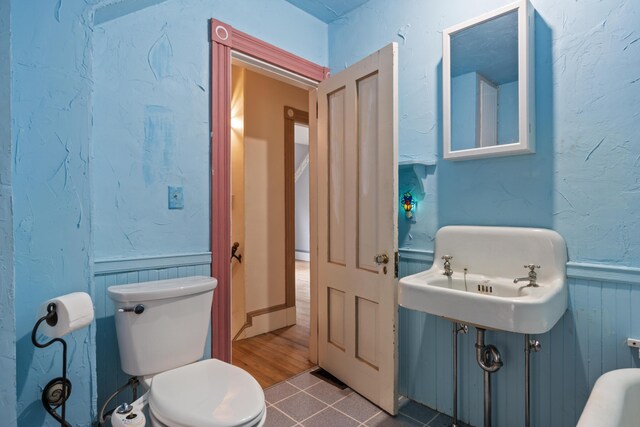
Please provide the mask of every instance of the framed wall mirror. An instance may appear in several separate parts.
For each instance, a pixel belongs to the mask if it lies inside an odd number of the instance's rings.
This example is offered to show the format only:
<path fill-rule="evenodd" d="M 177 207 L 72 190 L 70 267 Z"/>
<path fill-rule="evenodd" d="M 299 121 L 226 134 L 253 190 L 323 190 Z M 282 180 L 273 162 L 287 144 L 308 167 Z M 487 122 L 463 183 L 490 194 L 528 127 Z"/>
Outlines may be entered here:
<path fill-rule="evenodd" d="M 500 8 L 468 21 L 443 30 L 443 154 L 445 159 L 460 160 L 533 153 L 535 149 L 534 40 L 533 8 L 528 1 L 524 0 Z"/>

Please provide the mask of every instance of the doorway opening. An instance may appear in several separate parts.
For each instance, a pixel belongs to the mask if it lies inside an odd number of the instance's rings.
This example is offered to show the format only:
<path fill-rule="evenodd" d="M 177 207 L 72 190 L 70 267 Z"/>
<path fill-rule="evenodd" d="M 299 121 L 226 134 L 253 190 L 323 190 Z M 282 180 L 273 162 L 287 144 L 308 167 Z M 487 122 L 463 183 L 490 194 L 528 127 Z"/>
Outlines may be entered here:
<path fill-rule="evenodd" d="M 238 31 L 219 21 L 211 20 L 211 170 L 211 218 L 212 276 L 219 279 L 212 306 L 212 356 L 231 362 L 231 194 L 231 60 L 237 54 L 249 57 L 249 64 L 261 64 L 265 70 L 277 69 L 276 75 L 310 83 L 309 97 L 310 173 L 311 258 L 310 359 L 391 414 L 397 413 L 397 311 L 396 300 L 398 255 L 397 248 L 397 48 L 397 44 L 391 43 L 330 78 L 326 69 Z"/>
<path fill-rule="evenodd" d="M 310 298 L 309 153 L 309 89 L 250 64 L 234 57 L 232 64 L 231 109 L 231 238 L 233 245 L 231 261 L 231 334 L 233 339 L 231 362 L 252 374 L 263 387 L 268 387 L 314 366 L 309 359 L 310 322 Z"/>

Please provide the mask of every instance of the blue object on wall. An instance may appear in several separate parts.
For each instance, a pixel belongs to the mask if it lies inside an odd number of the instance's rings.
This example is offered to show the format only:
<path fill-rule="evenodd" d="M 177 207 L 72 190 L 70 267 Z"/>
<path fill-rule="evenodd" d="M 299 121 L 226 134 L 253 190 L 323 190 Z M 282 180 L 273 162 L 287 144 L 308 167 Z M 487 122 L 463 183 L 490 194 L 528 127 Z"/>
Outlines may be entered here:
<path fill-rule="evenodd" d="M 178 187 L 168 186 L 168 209 L 184 209 L 184 202 L 183 187 Z"/>

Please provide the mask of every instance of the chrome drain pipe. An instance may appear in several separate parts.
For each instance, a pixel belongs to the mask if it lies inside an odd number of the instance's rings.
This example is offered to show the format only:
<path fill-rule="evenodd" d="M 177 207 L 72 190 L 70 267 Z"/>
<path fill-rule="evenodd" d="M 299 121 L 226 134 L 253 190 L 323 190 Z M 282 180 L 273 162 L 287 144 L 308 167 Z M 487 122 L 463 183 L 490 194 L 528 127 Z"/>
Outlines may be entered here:
<path fill-rule="evenodd" d="M 541 345 L 539 341 L 531 339 L 528 333 L 524 335 L 525 345 L 525 427 L 530 427 L 530 353 L 540 351 Z"/>
<path fill-rule="evenodd" d="M 492 422 L 491 417 L 491 381 L 490 374 L 497 372 L 503 365 L 499 351 L 494 345 L 485 345 L 484 339 L 485 337 L 485 329 L 480 328 L 476 328 L 476 358 L 477 362 L 484 371 L 484 427 L 491 427 Z"/>
<path fill-rule="evenodd" d="M 465 334 L 468 332 L 468 326 L 457 322 L 452 322 L 452 341 L 453 353 L 452 357 L 453 373 L 453 417 L 451 427 L 459 427 L 458 422 L 457 408 L 458 406 L 458 378 L 457 374 L 458 368 L 458 334 L 462 333 Z"/>

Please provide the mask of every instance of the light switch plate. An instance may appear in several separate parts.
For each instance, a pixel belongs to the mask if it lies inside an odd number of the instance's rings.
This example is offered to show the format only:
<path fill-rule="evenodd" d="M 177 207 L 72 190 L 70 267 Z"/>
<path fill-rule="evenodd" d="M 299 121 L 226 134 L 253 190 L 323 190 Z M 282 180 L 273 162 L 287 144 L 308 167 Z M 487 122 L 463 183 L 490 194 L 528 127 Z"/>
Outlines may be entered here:
<path fill-rule="evenodd" d="M 178 187 L 168 186 L 168 209 L 184 209 L 184 204 L 183 187 Z"/>

